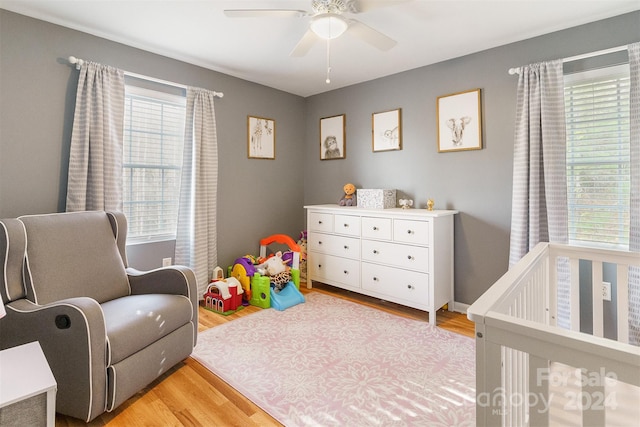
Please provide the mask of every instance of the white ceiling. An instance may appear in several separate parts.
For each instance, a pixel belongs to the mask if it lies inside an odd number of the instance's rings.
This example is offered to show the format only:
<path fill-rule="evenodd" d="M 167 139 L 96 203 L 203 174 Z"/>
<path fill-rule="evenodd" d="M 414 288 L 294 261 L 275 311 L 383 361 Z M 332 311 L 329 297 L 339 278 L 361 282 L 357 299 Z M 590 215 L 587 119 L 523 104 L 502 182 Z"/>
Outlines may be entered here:
<path fill-rule="evenodd" d="M 297 9 L 311 11 L 311 0 L 0 0 L 1 8 L 61 25 L 305 97 L 311 95 L 427 65 L 547 33 L 640 9 L 640 1 L 527 0 L 356 0 L 364 12 L 346 14 L 350 18 L 356 19 L 396 40 L 397 45 L 384 53 L 357 38 L 349 31 L 331 43 L 331 84 L 326 83 L 327 52 L 326 43 L 318 41 L 304 57 L 289 57 L 290 53 L 307 29 L 310 17 L 229 18 L 222 11 L 226 9 Z"/>

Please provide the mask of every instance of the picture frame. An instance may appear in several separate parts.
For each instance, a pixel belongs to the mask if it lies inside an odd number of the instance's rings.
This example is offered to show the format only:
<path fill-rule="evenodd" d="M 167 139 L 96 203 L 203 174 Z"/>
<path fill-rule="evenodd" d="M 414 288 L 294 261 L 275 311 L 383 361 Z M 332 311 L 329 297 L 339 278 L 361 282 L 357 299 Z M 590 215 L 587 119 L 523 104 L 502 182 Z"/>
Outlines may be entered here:
<path fill-rule="evenodd" d="M 374 113 L 372 115 L 372 151 L 376 152 L 398 150 L 402 150 L 402 125 L 401 121 L 402 115 L 401 107 L 397 109 Z"/>
<path fill-rule="evenodd" d="M 275 120 L 267 118 L 248 115 L 247 118 L 247 142 L 248 158 L 253 159 L 275 159 L 275 145 L 276 135 Z"/>
<path fill-rule="evenodd" d="M 342 159 L 346 158 L 346 115 L 344 114 L 322 118 L 320 120 L 320 160 L 327 160 Z"/>
<path fill-rule="evenodd" d="M 442 96 L 438 97 L 436 102 L 438 152 L 448 152 L 472 150 L 478 150 L 482 149 L 482 128 L 481 105 L 481 89 L 470 90 Z"/>

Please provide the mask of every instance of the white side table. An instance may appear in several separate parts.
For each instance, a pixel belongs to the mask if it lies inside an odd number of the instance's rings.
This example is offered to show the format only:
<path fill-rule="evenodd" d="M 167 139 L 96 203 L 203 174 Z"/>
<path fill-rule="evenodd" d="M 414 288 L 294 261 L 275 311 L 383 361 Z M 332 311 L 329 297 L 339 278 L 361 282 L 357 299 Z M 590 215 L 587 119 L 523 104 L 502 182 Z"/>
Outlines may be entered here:
<path fill-rule="evenodd" d="M 57 384 L 46 359 L 38 342 L 33 342 L 0 351 L 0 411 L 9 406 L 46 392 L 46 416 L 47 426 L 55 427 L 55 404 Z"/>

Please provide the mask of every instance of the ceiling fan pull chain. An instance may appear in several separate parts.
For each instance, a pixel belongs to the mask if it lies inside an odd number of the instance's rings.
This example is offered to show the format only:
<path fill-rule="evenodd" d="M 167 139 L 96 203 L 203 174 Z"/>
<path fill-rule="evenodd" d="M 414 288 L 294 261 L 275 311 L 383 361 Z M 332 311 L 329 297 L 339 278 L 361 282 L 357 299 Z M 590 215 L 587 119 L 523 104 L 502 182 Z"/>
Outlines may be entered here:
<path fill-rule="evenodd" d="M 330 80 L 331 64 L 330 59 L 330 39 L 327 39 L 327 72 L 326 83 L 329 84 L 330 84 L 331 81 Z"/>

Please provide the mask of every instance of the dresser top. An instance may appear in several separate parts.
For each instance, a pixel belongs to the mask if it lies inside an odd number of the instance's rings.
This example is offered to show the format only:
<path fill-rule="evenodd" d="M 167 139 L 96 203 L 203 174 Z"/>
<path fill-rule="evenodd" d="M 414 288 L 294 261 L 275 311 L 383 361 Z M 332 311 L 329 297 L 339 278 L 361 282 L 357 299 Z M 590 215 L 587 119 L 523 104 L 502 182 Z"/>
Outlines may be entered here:
<path fill-rule="evenodd" d="M 340 206 L 337 204 L 325 204 L 321 205 L 307 205 L 303 207 L 306 209 L 331 211 L 334 213 L 341 213 L 355 215 L 385 215 L 396 216 L 419 217 L 426 218 L 448 216 L 457 214 L 459 212 L 455 210 L 438 210 L 428 211 L 427 209 L 411 208 L 407 209 L 399 208 L 377 209 L 365 208 L 360 208 L 356 206 Z"/>

